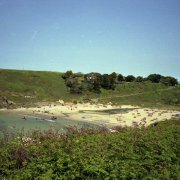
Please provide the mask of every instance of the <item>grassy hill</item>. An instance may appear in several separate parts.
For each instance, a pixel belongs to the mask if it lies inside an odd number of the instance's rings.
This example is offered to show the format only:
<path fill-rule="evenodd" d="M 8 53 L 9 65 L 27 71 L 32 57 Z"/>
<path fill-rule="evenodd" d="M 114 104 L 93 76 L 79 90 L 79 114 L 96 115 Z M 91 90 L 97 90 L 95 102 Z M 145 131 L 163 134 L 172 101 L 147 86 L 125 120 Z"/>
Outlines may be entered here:
<path fill-rule="evenodd" d="M 74 127 L 68 128 L 67 134 L 60 134 L 56 131 L 50 130 L 43 132 L 36 131 L 27 135 L 23 134 L 19 134 L 18 137 L 8 141 L 6 136 L 0 142 L 0 173 L 3 179 L 87 179 L 179 179 L 180 175 L 180 154 L 179 150 L 180 143 L 179 139 L 180 127 L 180 120 L 169 120 L 171 121 L 159 122 L 156 126 L 140 129 L 119 129 L 116 133 L 111 133 L 105 129 L 77 129 Z"/>
<path fill-rule="evenodd" d="M 167 87 L 163 89 L 159 89 L 157 88 L 153 90 L 140 92 L 141 93 L 136 93 L 136 92 L 133 94 L 121 95 L 108 98 L 103 98 L 99 100 L 104 103 L 105 103 L 109 101 L 109 100 L 114 104 L 120 104 L 118 105 L 128 104 L 144 106 L 149 107 L 161 107 L 166 108 L 166 107 L 179 109 L 180 107 L 180 87 L 172 88 L 173 87 L 167 88 Z"/>
<path fill-rule="evenodd" d="M 61 77 L 61 73 L 52 72 L 36 71 L 30 71 L 8 70 L 0 70 L 0 92 L 2 96 L 6 96 L 12 100 L 16 102 L 28 102 L 49 101 L 54 101 L 59 99 L 63 99 L 68 100 L 71 98 L 71 94 L 68 92 L 67 88 L 64 83 L 64 81 Z M 26 98 L 25 96 L 31 96 L 30 98 Z"/>
<path fill-rule="evenodd" d="M 35 71 L 6 70 L 0 69 L 0 92 L 1 96 L 5 96 L 9 99 L 17 103 L 31 103 L 43 101 L 56 101 L 60 99 L 67 101 L 89 99 L 94 98 L 98 100 L 103 103 L 111 102 L 115 104 L 130 104 L 146 106 L 171 107 L 180 107 L 180 87 L 170 88 L 160 83 L 152 83 L 148 82 L 140 83 L 134 82 L 130 83 L 118 84 L 115 90 L 108 90 L 102 89 L 100 94 L 90 93 L 79 95 L 75 94 L 71 94 L 65 85 L 64 81 L 61 77 L 62 73 L 55 72 Z"/>

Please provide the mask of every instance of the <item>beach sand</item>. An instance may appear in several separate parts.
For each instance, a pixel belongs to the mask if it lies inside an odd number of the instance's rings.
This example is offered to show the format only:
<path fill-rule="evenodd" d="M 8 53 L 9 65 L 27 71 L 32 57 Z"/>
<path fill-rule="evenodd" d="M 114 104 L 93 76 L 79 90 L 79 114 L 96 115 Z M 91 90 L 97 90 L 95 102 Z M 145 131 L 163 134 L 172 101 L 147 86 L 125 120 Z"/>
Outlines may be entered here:
<path fill-rule="evenodd" d="M 18 112 L 19 114 L 26 115 L 24 114 L 31 115 L 47 115 L 53 117 L 60 117 L 80 121 L 91 123 L 103 126 L 107 126 L 109 127 L 116 126 L 131 127 L 136 126 L 145 127 L 153 123 L 166 120 L 171 119 L 177 114 L 180 114 L 180 111 L 166 110 L 153 109 L 147 108 L 142 108 L 137 106 L 125 105 L 121 106 L 117 106 L 98 104 L 89 104 L 91 103 L 79 104 L 66 103 L 64 104 L 52 103 L 47 106 L 42 106 L 30 108 L 21 108 L 9 110 L 8 111 Z M 4 110 L 2 111 L 6 111 L 8 110 Z"/>

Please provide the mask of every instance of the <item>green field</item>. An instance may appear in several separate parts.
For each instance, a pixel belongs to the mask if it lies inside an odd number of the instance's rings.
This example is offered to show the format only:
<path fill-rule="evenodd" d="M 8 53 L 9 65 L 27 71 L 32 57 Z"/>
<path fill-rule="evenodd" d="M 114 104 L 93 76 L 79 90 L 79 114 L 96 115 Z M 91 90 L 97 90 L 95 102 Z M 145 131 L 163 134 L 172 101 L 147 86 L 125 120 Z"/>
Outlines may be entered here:
<path fill-rule="evenodd" d="M 71 94 L 68 89 L 65 85 L 64 81 L 61 77 L 62 73 L 55 72 L 35 71 L 6 70 L 0 70 L 0 92 L 1 96 L 5 96 L 9 99 L 17 103 L 31 104 L 32 103 L 45 101 L 50 102 L 56 101 L 60 99 L 67 101 L 75 101 L 73 100 L 82 101 L 85 99 L 98 99 L 102 103 L 106 103 L 111 102 L 119 105 L 124 104 L 128 104 L 139 105 L 149 107 L 154 107 L 173 108 L 178 109 L 180 106 L 180 86 L 176 87 L 168 87 L 160 83 L 153 83 L 149 82 L 139 83 L 135 82 L 129 83 L 117 84 L 115 90 L 109 90 L 101 89 L 101 93 L 99 94 L 92 93 L 92 92 L 80 94 Z M 28 99 L 27 96 L 31 96 Z"/>
<path fill-rule="evenodd" d="M 69 128 L 67 134 L 60 134 L 56 131 L 50 130 L 44 132 L 36 131 L 27 135 L 23 134 L 19 134 L 19 136 L 9 141 L 7 135 L 1 140 L 0 147 L 0 173 L 2 179 L 12 179 L 16 180 L 25 179 L 178 179 L 180 178 L 180 139 L 180 120 L 169 120 L 171 121 L 160 122 L 155 126 L 142 129 L 124 129 L 120 128 L 116 133 L 111 133 L 105 129 L 77 129 L 74 127 Z M 31 139 L 24 138 L 26 137 Z"/>

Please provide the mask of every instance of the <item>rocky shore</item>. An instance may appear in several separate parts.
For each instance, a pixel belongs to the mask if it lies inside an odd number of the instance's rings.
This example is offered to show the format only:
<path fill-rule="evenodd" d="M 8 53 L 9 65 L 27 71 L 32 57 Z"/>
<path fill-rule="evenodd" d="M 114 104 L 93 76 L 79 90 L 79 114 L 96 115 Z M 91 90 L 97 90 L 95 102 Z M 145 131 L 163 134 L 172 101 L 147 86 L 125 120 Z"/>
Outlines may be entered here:
<path fill-rule="evenodd" d="M 17 104 L 14 102 L 8 99 L 7 97 L 3 96 L 1 97 L 0 98 L 0 109 L 5 108 L 9 109 L 13 109 L 17 107 Z"/>

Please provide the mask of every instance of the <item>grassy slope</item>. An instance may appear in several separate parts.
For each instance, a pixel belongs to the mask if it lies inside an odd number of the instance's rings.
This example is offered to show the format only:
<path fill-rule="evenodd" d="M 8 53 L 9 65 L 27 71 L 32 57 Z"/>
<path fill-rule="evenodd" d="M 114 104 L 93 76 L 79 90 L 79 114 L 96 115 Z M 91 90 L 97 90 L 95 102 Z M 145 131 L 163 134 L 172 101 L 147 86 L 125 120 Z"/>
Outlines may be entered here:
<path fill-rule="evenodd" d="M 119 132 L 113 133 L 109 133 L 104 129 L 100 130 L 84 129 L 78 130 L 74 128 L 69 128 L 68 134 L 61 135 L 51 130 L 43 133 L 37 132 L 27 135 L 30 137 L 35 141 L 26 141 L 21 138 L 25 135 L 20 135 L 18 140 L 17 138 L 8 142 L 6 139 L 0 143 L 0 174 L 9 179 L 91 179 L 179 179 L 180 175 L 180 154 L 179 150 L 180 142 L 179 138 L 180 132 L 180 120 L 171 120 L 169 121 L 161 122 L 156 126 L 143 129 L 132 129 L 124 130 L 120 129 Z"/>
<path fill-rule="evenodd" d="M 81 95 L 70 94 L 67 88 L 64 83 L 64 81 L 61 77 L 61 73 L 53 72 L 31 71 L 5 70 L 0 70 L 0 93 L 2 96 L 6 96 L 11 100 L 18 102 L 24 102 L 28 103 L 42 101 L 55 101 L 59 99 L 63 99 L 68 101 L 77 100 L 81 100 L 84 98 L 99 98 L 100 102 L 105 103 L 110 101 L 116 104 L 135 104 L 139 105 L 150 106 L 169 107 L 174 106 L 179 107 L 180 97 L 180 87 L 168 89 L 167 87 L 161 84 L 149 83 L 150 82 L 142 83 L 128 83 L 122 84 L 117 86 L 116 90 L 106 90 L 102 89 L 102 93 L 98 95 L 93 93 Z M 23 97 L 29 95 L 35 98 L 29 99 Z"/>
<path fill-rule="evenodd" d="M 122 104 L 126 104 L 139 105 L 149 107 L 154 107 L 171 108 L 180 109 L 180 87 L 175 87 L 177 88 L 161 89 L 157 89 L 153 91 L 147 91 L 142 93 L 129 95 L 112 97 L 111 99 L 106 99 L 108 98 L 101 99 L 102 102 L 105 103 L 109 101 L 110 100 L 112 103 L 121 105 Z"/>
<path fill-rule="evenodd" d="M 62 98 L 66 100 L 70 99 L 71 97 L 64 83 L 64 81 L 61 77 L 61 73 L 52 72 L 32 71 L 27 71 L 7 70 L 0 70 L 0 91 L 1 95 L 9 97 L 10 99 L 15 101 L 16 102 L 24 102 L 24 100 L 27 102 L 35 102 L 44 100 L 45 101 L 52 101 L 57 100 Z M 25 99 L 24 96 L 32 96 L 35 98 L 29 99 Z"/>
<path fill-rule="evenodd" d="M 100 103 L 106 103 L 111 102 L 114 104 L 121 105 L 125 104 L 138 105 L 146 107 L 150 107 L 167 108 L 180 110 L 180 87 L 168 87 L 162 84 L 158 83 L 149 83 L 151 82 L 139 83 L 134 82 L 132 83 L 128 83 L 122 84 L 117 86 L 115 90 L 103 90 L 102 88 L 102 91 L 100 95 L 91 95 L 90 97 L 98 98 Z"/>

